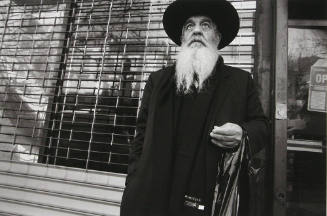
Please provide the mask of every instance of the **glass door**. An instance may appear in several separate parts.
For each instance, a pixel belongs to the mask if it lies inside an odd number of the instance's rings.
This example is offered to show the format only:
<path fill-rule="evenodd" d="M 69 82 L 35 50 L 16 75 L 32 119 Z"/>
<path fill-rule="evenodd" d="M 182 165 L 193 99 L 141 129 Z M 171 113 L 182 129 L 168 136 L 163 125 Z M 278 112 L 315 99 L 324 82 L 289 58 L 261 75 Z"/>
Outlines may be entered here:
<path fill-rule="evenodd" d="M 327 29 L 324 21 L 293 20 L 289 20 L 288 29 L 288 57 L 287 98 L 287 205 L 287 216 L 326 216 L 326 123 L 327 93 Z"/>

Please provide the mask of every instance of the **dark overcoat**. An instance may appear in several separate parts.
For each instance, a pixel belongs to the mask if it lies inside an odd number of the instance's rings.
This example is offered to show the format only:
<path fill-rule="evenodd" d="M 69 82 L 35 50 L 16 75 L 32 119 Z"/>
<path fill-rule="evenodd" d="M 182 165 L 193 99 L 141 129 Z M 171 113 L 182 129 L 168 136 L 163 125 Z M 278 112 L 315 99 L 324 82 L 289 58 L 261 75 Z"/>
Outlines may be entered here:
<path fill-rule="evenodd" d="M 173 66 L 161 70 L 150 75 L 145 88 L 137 122 L 137 133 L 131 148 L 126 186 L 123 196 L 121 207 L 121 216 L 168 216 L 158 207 L 162 201 L 160 198 L 165 191 L 161 191 L 160 183 L 154 181 L 160 173 L 156 168 L 162 155 L 166 155 L 171 152 L 157 152 L 155 148 L 172 142 L 171 119 L 172 114 L 171 105 L 169 101 L 169 90 L 174 84 L 174 77 L 175 69 Z M 220 64 L 218 61 L 214 71 L 217 75 L 217 87 L 215 91 L 213 106 L 208 111 L 209 119 L 206 123 L 205 128 L 207 135 L 202 141 L 207 147 L 206 161 L 207 197 L 205 215 L 209 215 L 212 204 L 213 193 L 217 171 L 217 164 L 218 160 L 217 155 L 218 148 L 210 143 L 209 134 L 215 124 L 219 126 L 229 122 L 237 124 L 247 131 L 250 141 L 249 152 L 256 153 L 261 149 L 266 142 L 268 127 L 267 119 L 264 115 L 252 77 L 249 73 L 240 69 L 228 66 L 224 64 L 222 58 L 220 58 Z"/>

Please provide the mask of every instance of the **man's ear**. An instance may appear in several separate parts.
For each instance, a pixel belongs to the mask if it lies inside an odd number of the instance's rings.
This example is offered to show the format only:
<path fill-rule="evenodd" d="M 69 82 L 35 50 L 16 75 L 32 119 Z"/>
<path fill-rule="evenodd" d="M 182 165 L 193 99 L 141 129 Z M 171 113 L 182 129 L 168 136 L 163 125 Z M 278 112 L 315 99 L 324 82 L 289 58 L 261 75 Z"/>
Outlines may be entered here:
<path fill-rule="evenodd" d="M 219 40 L 217 48 L 218 48 L 220 43 L 222 40 L 222 35 L 217 29 L 216 32 L 219 39 L 217 40 Z"/>

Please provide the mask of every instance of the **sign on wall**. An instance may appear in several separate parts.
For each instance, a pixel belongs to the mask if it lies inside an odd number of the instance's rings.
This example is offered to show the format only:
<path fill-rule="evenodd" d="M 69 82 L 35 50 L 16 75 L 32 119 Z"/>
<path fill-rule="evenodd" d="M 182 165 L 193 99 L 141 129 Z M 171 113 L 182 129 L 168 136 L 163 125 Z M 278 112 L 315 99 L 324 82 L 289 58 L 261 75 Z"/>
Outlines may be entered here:
<path fill-rule="evenodd" d="M 327 93 L 327 63 L 326 59 L 320 59 L 311 67 L 310 76 L 310 84 L 309 91 L 308 106 L 308 110 L 311 111 L 323 112 L 327 112 L 327 99 L 326 101 Z"/>

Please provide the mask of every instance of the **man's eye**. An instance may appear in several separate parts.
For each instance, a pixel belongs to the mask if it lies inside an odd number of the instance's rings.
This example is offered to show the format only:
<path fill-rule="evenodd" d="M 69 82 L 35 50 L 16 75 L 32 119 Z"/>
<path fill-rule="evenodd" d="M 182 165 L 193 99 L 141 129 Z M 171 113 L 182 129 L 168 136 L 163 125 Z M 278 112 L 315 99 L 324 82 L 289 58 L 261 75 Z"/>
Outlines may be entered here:
<path fill-rule="evenodd" d="M 206 22 L 205 22 L 201 24 L 202 28 L 206 29 L 210 29 L 211 27 L 210 23 Z"/>
<path fill-rule="evenodd" d="M 194 25 L 192 24 L 188 24 L 185 26 L 185 30 L 191 30 L 192 29 Z"/>

